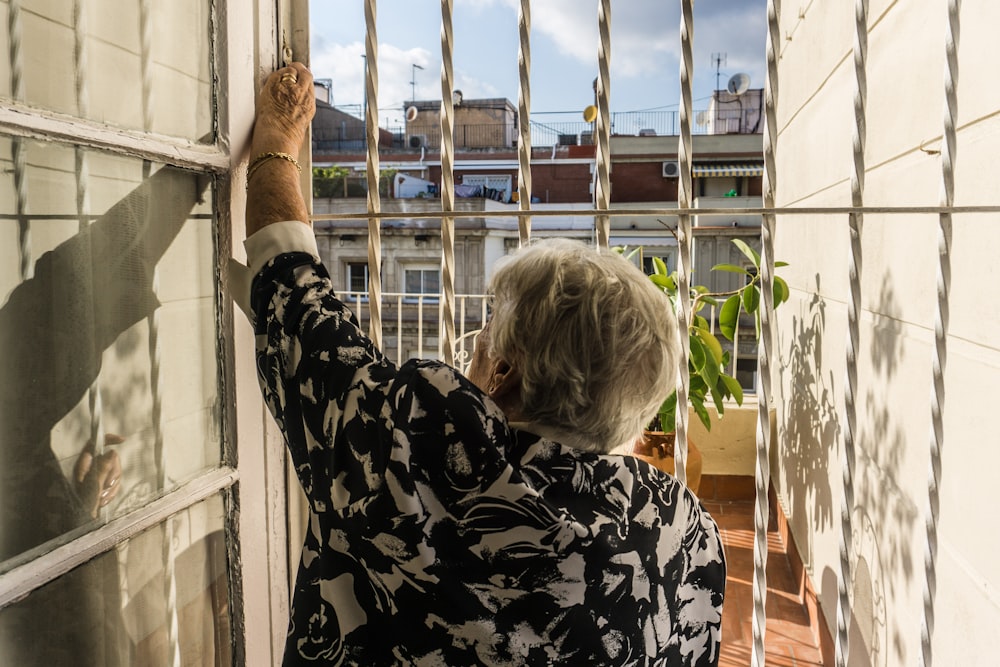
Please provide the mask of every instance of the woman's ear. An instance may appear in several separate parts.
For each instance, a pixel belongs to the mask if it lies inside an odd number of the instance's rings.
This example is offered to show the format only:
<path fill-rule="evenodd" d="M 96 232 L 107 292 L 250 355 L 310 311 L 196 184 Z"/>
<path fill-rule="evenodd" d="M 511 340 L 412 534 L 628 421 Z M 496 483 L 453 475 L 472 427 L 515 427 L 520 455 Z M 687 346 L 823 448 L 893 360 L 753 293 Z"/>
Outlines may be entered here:
<path fill-rule="evenodd" d="M 498 359 L 493 362 L 487 388 L 487 394 L 499 404 L 509 403 L 513 399 L 520 403 L 521 371 L 502 359 Z"/>

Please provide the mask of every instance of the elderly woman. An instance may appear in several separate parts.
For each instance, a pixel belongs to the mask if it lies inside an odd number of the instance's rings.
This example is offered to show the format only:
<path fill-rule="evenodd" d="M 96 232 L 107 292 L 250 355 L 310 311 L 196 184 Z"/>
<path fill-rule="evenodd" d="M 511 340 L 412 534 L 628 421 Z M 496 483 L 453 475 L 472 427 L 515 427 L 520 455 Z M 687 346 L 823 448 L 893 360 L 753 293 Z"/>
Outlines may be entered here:
<path fill-rule="evenodd" d="M 248 180 L 247 249 L 253 283 L 247 291 L 257 335 L 257 362 L 265 400 L 282 430 L 310 506 L 309 527 L 295 586 L 284 664 L 541 665 L 714 665 L 718 660 L 725 569 L 718 529 L 694 496 L 671 477 L 632 457 L 607 454 L 612 448 L 635 439 L 667 391 L 675 363 L 675 324 L 663 296 L 626 259 L 567 241 L 542 242 L 515 254 L 494 275 L 492 319 L 479 337 L 468 378 L 443 362 L 411 360 L 397 367 L 363 334 L 353 313 L 334 296 L 307 220 L 295 159 L 314 109 L 312 78 L 305 68 L 296 63 L 271 75 L 260 93 Z"/>

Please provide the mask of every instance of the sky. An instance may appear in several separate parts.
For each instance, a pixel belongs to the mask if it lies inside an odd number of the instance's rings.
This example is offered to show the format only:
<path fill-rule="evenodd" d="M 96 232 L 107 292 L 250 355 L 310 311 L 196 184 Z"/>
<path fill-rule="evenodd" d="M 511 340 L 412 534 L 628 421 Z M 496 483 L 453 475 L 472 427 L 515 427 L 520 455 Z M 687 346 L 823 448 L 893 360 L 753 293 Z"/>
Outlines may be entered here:
<path fill-rule="evenodd" d="M 679 102 L 680 2 L 660 0 L 618 0 L 612 3 L 610 108 L 612 112 L 676 110 Z M 593 102 L 593 81 L 598 75 L 598 0 L 533 0 L 531 11 L 531 113 L 570 112 L 579 114 Z M 377 5 L 380 124 L 400 124 L 405 102 L 415 97 L 419 100 L 441 100 L 441 3 L 437 0 L 380 0 Z M 455 86 L 465 99 L 508 98 L 516 107 L 518 95 L 518 0 L 453 0 L 454 66 Z M 707 108 L 719 72 L 721 89 L 736 72 L 749 74 L 752 88 L 764 87 L 766 22 L 766 0 L 699 0 L 695 5 L 693 97 L 695 110 Z M 331 79 L 334 105 L 355 105 L 359 113 L 363 99 L 365 38 L 364 0 L 310 0 L 311 68 L 316 79 Z M 717 69 L 714 54 L 723 54 L 724 60 Z"/>

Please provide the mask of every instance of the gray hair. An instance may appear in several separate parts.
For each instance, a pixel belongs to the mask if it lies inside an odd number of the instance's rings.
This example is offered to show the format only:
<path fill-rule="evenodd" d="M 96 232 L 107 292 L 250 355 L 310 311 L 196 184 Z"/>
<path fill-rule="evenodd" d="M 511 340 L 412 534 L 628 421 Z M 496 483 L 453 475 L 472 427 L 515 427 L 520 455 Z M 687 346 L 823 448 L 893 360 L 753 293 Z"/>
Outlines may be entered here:
<path fill-rule="evenodd" d="M 490 332 L 490 358 L 502 358 L 522 371 L 521 397 L 524 419 L 557 431 L 563 444 L 603 453 L 637 438 L 675 384 L 676 320 L 666 296 L 633 264 L 613 251 L 598 251 L 579 242 L 565 239 L 547 239 L 522 249 L 502 262 L 489 282 L 494 301 Z"/>

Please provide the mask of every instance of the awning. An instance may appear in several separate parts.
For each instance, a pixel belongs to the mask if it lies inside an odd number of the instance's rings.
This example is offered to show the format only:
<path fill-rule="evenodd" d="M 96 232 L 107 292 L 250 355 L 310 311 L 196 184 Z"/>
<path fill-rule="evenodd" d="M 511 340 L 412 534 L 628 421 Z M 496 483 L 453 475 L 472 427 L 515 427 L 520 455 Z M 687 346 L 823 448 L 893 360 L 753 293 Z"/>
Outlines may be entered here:
<path fill-rule="evenodd" d="M 763 174 L 763 165 L 755 164 L 717 164 L 697 164 L 692 167 L 692 173 L 693 177 L 727 177 L 760 176 Z"/>

